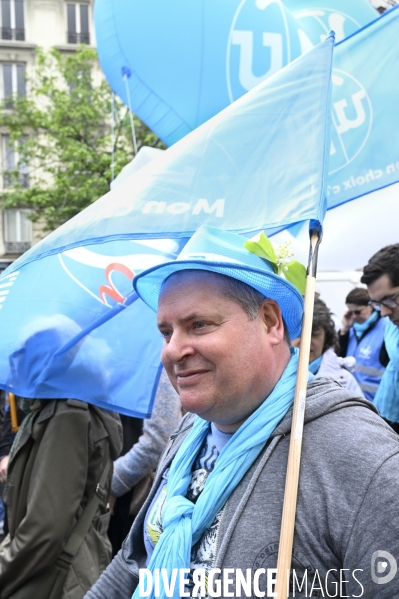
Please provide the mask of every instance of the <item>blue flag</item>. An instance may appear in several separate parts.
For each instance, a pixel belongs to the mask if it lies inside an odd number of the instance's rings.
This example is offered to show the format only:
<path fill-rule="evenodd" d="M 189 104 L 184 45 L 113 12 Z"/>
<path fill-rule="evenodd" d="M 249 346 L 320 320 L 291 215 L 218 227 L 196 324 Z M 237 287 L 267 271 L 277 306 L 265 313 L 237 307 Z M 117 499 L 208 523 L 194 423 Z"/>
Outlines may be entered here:
<path fill-rule="evenodd" d="M 141 270 L 174 258 L 194 231 L 205 223 L 240 232 L 249 233 L 311 218 L 320 225 L 325 213 L 324 183 L 330 144 L 329 139 L 330 89 L 333 42 L 330 38 L 262 84 L 120 184 L 112 191 L 45 238 L 9 267 L 0 280 L 0 356 L 0 387 L 26 397 L 49 398 L 73 397 L 128 414 L 145 417 L 149 415 L 160 370 L 161 337 L 157 331 L 154 316 L 132 290 L 132 278 Z"/>
<path fill-rule="evenodd" d="M 334 54 L 333 69 L 331 150 L 328 183 L 328 206 L 332 207 L 399 181 L 399 112 L 398 108 L 399 54 L 398 34 L 399 30 L 399 5 L 383 14 L 381 17 L 336 46 Z"/>
<path fill-rule="evenodd" d="M 313 219 L 321 223 L 325 214 L 324 186 L 329 150 L 331 66 L 334 41 L 331 37 L 280 71 L 198 128 L 40 242 L 14 263 L 13 267 L 77 246 L 121 239 L 189 238 L 203 223 L 244 234 L 260 230 L 271 230 L 295 222 Z"/>
<path fill-rule="evenodd" d="M 128 241 L 112 242 L 78 248 L 51 256 L 14 270 L 12 264 L 0 279 L 0 322 L 2 334 L 0 338 L 0 387 L 24 397 L 39 398 L 76 398 L 132 416 L 145 417 L 150 415 L 160 372 L 161 338 L 157 330 L 153 312 L 132 292 L 133 275 L 150 266 L 176 257 L 182 245 L 175 241 L 155 240 L 147 243 Z"/>

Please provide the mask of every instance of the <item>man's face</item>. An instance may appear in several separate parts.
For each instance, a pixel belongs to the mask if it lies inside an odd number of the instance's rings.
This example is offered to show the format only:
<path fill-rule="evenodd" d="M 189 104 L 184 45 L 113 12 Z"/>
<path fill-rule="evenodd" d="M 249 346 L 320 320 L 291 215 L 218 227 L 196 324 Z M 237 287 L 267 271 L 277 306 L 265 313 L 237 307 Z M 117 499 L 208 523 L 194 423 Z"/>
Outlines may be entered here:
<path fill-rule="evenodd" d="M 347 315 L 352 318 L 352 322 L 356 322 L 360 324 L 364 323 L 371 315 L 374 309 L 370 306 L 367 306 L 348 303 L 347 306 L 348 310 Z"/>
<path fill-rule="evenodd" d="M 399 293 L 399 286 L 395 287 L 392 286 L 390 279 L 388 275 L 383 275 L 372 283 L 368 285 L 368 289 L 371 301 L 376 301 L 378 302 L 387 300 Z M 399 295 L 392 301 L 397 307 L 387 307 L 381 304 L 381 316 L 388 316 L 393 323 L 399 328 Z"/>
<path fill-rule="evenodd" d="M 227 432 L 236 430 L 247 417 L 256 410 L 273 389 L 289 360 L 289 349 L 284 341 L 280 309 L 273 300 L 267 300 L 264 308 L 260 309 L 257 317 L 253 321 L 238 303 L 223 296 L 223 283 L 219 278 L 200 273 L 184 273 L 169 280 L 161 293 L 157 316 L 158 326 L 164 338 L 162 361 L 172 383 L 180 396 L 182 406 L 188 411 L 197 414 L 206 420 L 211 421 Z"/>

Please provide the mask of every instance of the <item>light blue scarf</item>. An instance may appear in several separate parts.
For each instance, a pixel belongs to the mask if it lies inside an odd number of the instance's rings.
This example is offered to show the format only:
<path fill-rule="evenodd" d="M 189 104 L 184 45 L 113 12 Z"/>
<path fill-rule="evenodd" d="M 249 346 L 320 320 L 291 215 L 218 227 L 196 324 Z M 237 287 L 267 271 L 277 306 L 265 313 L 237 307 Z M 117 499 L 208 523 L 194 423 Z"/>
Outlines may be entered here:
<path fill-rule="evenodd" d="M 172 463 L 167 484 L 167 497 L 162 517 L 163 531 L 157 544 L 147 567 L 153 573 L 155 569 L 166 568 L 170 580 L 173 568 L 190 568 L 192 547 L 211 525 L 220 510 L 262 450 L 274 430 L 293 403 L 298 363 L 298 349 L 291 348 L 292 356 L 282 376 L 272 392 L 256 411 L 244 422 L 224 447 L 217 460 L 214 469 L 209 475 L 203 490 L 195 505 L 185 497 L 192 475 L 193 463 L 209 431 L 210 423 L 197 417 L 191 430 L 183 442 Z M 179 586 L 176 582 L 173 598 L 179 598 Z M 161 583 L 160 595 L 161 599 L 167 598 Z M 139 586 L 132 597 L 139 599 Z M 154 597 L 154 590 L 148 599 Z"/>
<path fill-rule="evenodd" d="M 377 311 L 373 311 L 371 315 L 365 322 L 361 323 L 354 322 L 353 325 L 354 332 L 358 340 L 362 337 L 363 333 L 369 329 L 373 323 L 377 321 L 379 317 L 379 313 Z"/>
<path fill-rule="evenodd" d="M 384 373 L 373 402 L 379 411 L 382 417 L 392 422 L 399 423 L 399 328 L 390 321 L 386 324 L 384 341 L 390 361 Z"/>
<path fill-rule="evenodd" d="M 320 367 L 322 362 L 323 354 L 321 354 L 321 355 L 310 363 L 309 364 L 309 370 L 312 374 L 316 375 L 319 370 Z"/>

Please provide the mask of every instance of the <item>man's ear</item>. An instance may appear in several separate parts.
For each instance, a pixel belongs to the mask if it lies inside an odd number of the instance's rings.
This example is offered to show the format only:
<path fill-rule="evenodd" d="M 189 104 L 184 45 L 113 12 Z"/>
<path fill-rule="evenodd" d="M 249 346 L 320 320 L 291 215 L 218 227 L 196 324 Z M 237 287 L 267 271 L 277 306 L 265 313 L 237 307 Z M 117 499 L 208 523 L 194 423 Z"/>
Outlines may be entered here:
<path fill-rule="evenodd" d="M 268 335 L 273 345 L 276 345 L 282 342 L 284 338 L 284 325 L 281 310 L 276 301 L 267 298 L 263 303 L 260 309 L 260 313 L 267 330 Z"/>

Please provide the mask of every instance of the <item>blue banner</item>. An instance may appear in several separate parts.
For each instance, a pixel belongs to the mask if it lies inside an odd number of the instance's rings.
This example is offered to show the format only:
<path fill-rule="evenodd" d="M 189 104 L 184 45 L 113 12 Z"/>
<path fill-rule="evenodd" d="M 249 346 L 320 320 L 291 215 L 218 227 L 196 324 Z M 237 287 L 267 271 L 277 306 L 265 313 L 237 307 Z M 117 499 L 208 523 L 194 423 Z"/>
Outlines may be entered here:
<path fill-rule="evenodd" d="M 398 33 L 399 29 L 399 6 L 384 13 L 381 17 L 336 46 L 333 63 L 332 114 L 331 146 L 328 185 L 328 206 L 332 207 L 399 181 L 399 113 L 398 109 L 399 53 Z"/>
<path fill-rule="evenodd" d="M 279 72 L 162 154 L 70 221 L 49 235 L 10 266 L 0 279 L 0 387 L 26 397 L 51 398 L 73 397 L 128 414 L 146 416 L 150 413 L 160 367 L 161 338 L 155 326 L 155 317 L 132 290 L 132 279 L 138 272 L 155 264 L 173 259 L 191 234 L 203 223 L 247 233 L 309 218 L 322 222 L 325 210 L 325 178 L 329 149 L 331 72 L 333 39 L 329 39 Z"/>
<path fill-rule="evenodd" d="M 334 31 L 336 42 L 339 42 L 351 35 L 364 26 L 377 18 L 379 14 L 371 5 L 367 0 L 283 0 L 283 4 L 288 8 L 294 17 L 299 28 L 299 34 L 304 50 L 309 43 L 313 46 L 324 40 L 328 35 L 330 31 Z"/>
<path fill-rule="evenodd" d="M 254 87 L 289 61 L 319 42 L 333 29 L 338 43 L 333 61 L 332 118 L 330 172 L 328 184 L 328 206 L 334 206 L 390 184 L 399 180 L 399 135 L 396 86 L 399 79 L 398 9 L 394 8 L 379 16 L 366 0 L 264 0 L 231 0 L 218 2 L 170 0 L 166 3 L 158 0 L 96 0 L 96 23 L 101 65 L 114 90 L 127 102 L 125 83 L 130 87 L 133 109 L 168 145 L 173 143 Z"/>

